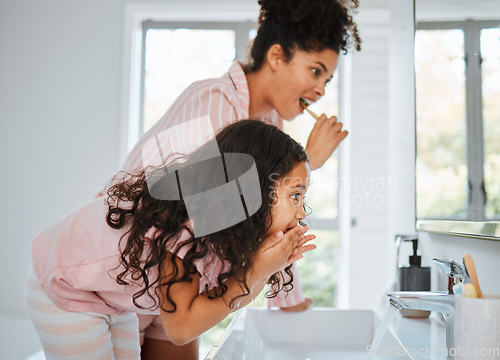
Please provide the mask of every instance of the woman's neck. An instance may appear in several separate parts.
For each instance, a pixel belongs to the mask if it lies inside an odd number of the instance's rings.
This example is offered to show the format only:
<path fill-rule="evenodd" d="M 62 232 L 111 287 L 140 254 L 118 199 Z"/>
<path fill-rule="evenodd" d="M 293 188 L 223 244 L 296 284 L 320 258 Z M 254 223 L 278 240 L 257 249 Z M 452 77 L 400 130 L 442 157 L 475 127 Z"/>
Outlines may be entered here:
<path fill-rule="evenodd" d="M 256 71 L 248 73 L 246 75 L 248 85 L 249 95 L 249 118 L 259 118 L 273 109 L 272 104 L 268 101 L 267 96 L 269 92 L 269 85 L 270 87 L 269 76 L 265 72 L 265 70 L 261 69 Z"/>

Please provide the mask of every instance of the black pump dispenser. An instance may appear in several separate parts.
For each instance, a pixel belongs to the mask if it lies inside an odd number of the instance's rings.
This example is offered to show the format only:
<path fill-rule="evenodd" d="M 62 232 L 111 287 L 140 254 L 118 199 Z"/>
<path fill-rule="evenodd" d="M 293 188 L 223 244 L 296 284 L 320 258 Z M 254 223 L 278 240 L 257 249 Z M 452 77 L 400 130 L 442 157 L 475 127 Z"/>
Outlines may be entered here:
<path fill-rule="evenodd" d="M 431 274 L 430 267 L 421 267 L 421 256 L 417 255 L 418 245 L 418 238 L 414 237 L 408 237 L 401 240 L 403 242 L 412 242 L 413 248 L 413 254 L 409 256 L 409 266 L 398 266 L 398 290 L 405 291 L 430 291 L 430 276 Z M 406 311 L 401 310 L 404 317 L 428 317 L 430 313 L 425 311 L 416 310 Z"/>
<path fill-rule="evenodd" d="M 421 256 L 419 256 L 417 255 L 418 243 L 418 239 L 414 239 L 410 240 L 413 242 L 413 255 L 409 256 L 409 262 L 410 266 L 415 266 L 420 267 L 421 265 Z"/>
<path fill-rule="evenodd" d="M 421 267 L 421 256 L 417 255 L 418 245 L 418 238 L 410 239 L 404 241 L 408 242 L 412 241 L 413 249 L 413 255 L 409 255 L 409 266 L 403 266 L 398 268 L 399 276 L 399 290 L 408 291 L 430 291 L 430 267 Z"/>

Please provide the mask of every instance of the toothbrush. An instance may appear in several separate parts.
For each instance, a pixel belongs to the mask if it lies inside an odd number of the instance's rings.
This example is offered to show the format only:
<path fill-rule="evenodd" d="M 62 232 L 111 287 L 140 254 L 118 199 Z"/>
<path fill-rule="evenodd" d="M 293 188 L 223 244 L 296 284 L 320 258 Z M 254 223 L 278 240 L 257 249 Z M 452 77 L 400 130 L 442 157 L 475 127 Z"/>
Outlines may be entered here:
<path fill-rule="evenodd" d="M 477 292 L 473 284 L 471 283 L 467 283 L 463 284 L 461 282 L 453 286 L 453 291 L 455 295 L 459 296 L 463 296 L 471 298 L 476 298 L 478 297 Z"/>
<path fill-rule="evenodd" d="M 476 289 L 473 284 L 469 283 L 466 283 L 463 288 L 463 295 L 466 297 L 473 298 L 477 298 L 478 296 Z"/>
<path fill-rule="evenodd" d="M 463 263 L 466 274 L 468 275 L 471 280 L 474 287 L 477 293 L 477 297 L 479 298 L 483 298 L 484 297 L 480 288 L 477 276 L 475 265 L 471 255 L 467 253 L 463 258 Z"/>
<path fill-rule="evenodd" d="M 453 293 L 456 295 L 463 296 L 465 295 L 464 284 L 461 282 L 458 283 L 454 285 L 453 286 Z"/>
<path fill-rule="evenodd" d="M 301 107 L 305 110 L 312 116 L 317 120 L 320 117 L 312 111 L 308 109 L 309 104 L 308 104 L 306 100 L 302 98 L 300 98 L 300 103 Z"/>

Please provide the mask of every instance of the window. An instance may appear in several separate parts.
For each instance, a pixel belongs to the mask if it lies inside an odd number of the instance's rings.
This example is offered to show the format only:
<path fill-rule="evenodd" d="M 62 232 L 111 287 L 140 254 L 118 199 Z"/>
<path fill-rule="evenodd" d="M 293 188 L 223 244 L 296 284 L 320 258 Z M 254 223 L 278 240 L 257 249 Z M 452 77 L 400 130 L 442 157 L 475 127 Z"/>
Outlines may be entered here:
<path fill-rule="evenodd" d="M 335 306 L 336 293 L 338 276 L 339 243 L 338 218 L 338 157 L 336 153 L 320 168 L 311 173 L 311 183 L 305 201 L 312 211 L 305 221 L 317 237 L 315 241 L 319 251 L 310 252 L 301 261 L 297 262 L 297 267 L 305 294 L 313 299 L 314 306 L 331 307 Z M 338 71 L 336 71 L 334 77 L 325 90 L 325 96 L 310 107 L 316 114 L 339 114 L 339 82 Z M 305 147 L 308 136 L 314 125 L 315 119 L 305 112 L 293 120 L 284 124 L 284 131 L 288 133 Z"/>
<path fill-rule="evenodd" d="M 142 28 L 142 66 L 140 106 L 140 135 L 149 129 L 164 113 L 182 91 L 193 82 L 206 78 L 218 77 L 225 73 L 234 59 L 245 61 L 245 51 L 251 39 L 255 36 L 254 23 L 244 22 L 174 22 L 144 21 Z M 301 283 L 307 296 L 312 298 L 315 306 L 335 306 L 338 264 L 334 259 L 338 259 L 337 250 L 338 246 L 337 195 L 338 191 L 337 182 L 338 163 L 336 157 L 331 157 L 323 167 L 313 173 L 312 182 L 306 201 L 312 210 L 312 214 L 306 219 L 306 223 L 315 230 L 319 250 L 312 252 L 297 264 L 299 268 Z M 329 83 L 325 97 L 311 107 L 319 113 L 338 114 L 338 75 Z M 305 146 L 307 137 L 315 121 L 310 115 L 305 114 L 291 122 L 286 122 L 284 130 Z M 221 325 L 208 332 L 202 337 L 200 355 L 205 354 L 221 334 L 231 317 L 227 318 Z M 262 306 L 266 303 L 259 297 L 252 306 Z"/>
<path fill-rule="evenodd" d="M 253 23 L 181 23 L 146 21 L 143 24 L 143 71 L 141 111 L 141 133 L 145 132 L 161 117 L 182 91 L 195 81 L 208 78 L 220 77 L 225 73 L 235 58 L 241 58 L 244 54 L 236 54 L 237 46 L 237 41 L 248 43 Z"/>
<path fill-rule="evenodd" d="M 500 161 L 497 125 L 500 119 L 500 31 L 496 22 L 465 21 L 460 22 L 418 23 L 415 42 L 417 141 L 417 159 L 416 164 L 417 184 L 417 217 L 421 219 L 446 219 L 479 221 L 500 218 L 500 189 L 496 180 L 500 175 Z"/>
<path fill-rule="evenodd" d="M 486 28 L 481 30 L 480 35 L 481 69 L 481 79 L 483 119 L 484 149 L 484 180 L 487 197 L 485 210 L 487 219 L 498 219 L 500 214 L 500 141 L 500 71 L 500 28 Z"/>

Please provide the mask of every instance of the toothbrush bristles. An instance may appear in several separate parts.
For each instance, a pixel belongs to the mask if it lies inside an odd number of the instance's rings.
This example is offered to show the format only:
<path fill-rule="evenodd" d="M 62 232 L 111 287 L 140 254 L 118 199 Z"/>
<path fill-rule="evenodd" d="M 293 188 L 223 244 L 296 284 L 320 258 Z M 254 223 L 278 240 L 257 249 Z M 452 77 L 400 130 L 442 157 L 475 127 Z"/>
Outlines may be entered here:
<path fill-rule="evenodd" d="M 303 109 L 305 110 L 312 116 L 317 120 L 319 117 L 319 116 L 310 110 L 308 108 L 309 105 L 305 99 L 301 98 L 300 99 L 300 103 Z"/>

